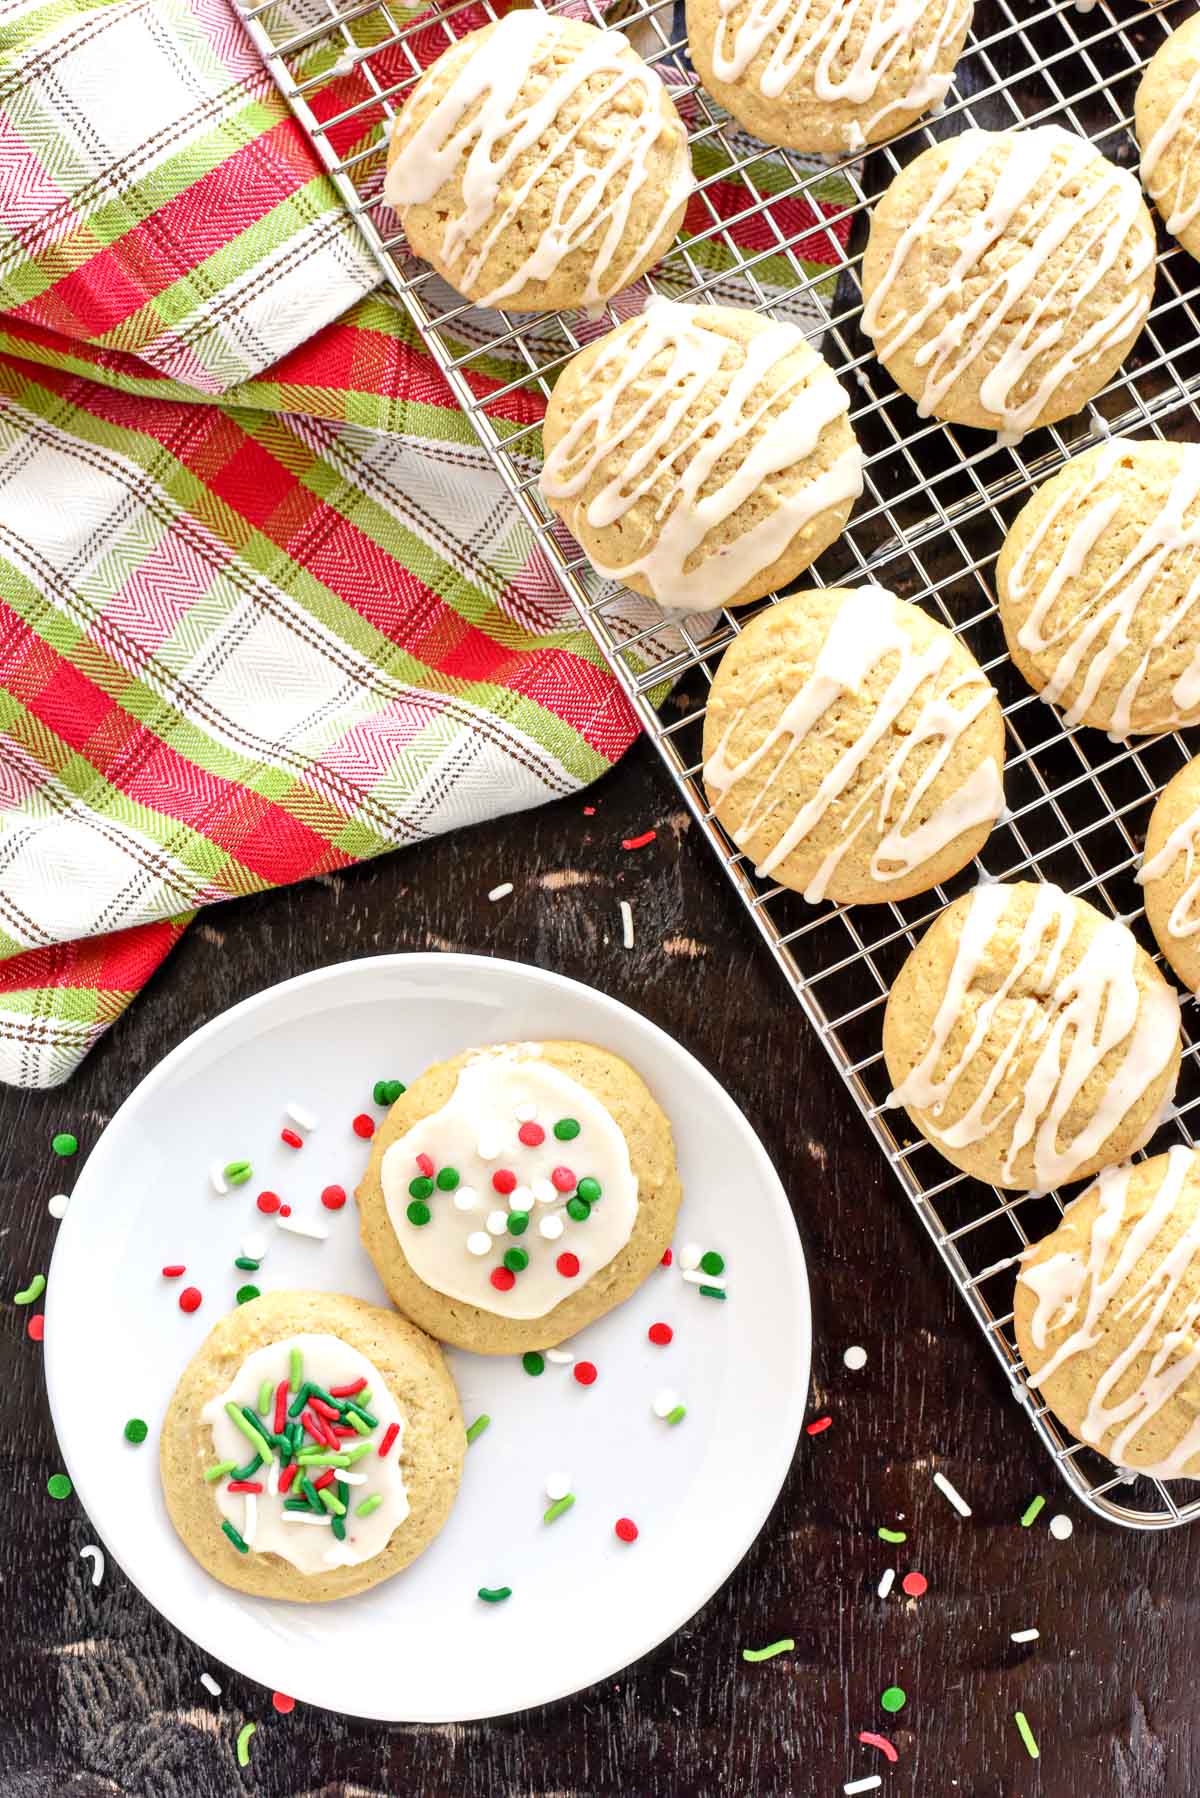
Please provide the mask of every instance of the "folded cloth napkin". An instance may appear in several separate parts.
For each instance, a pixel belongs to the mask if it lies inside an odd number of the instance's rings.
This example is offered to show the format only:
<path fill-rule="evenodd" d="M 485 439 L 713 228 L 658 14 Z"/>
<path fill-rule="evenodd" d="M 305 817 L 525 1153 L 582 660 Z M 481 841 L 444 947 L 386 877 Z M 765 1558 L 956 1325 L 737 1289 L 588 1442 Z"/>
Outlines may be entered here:
<path fill-rule="evenodd" d="M 0 24 L 0 160 L 6 179 L 0 262 L 0 1080 L 36 1087 L 60 1083 L 150 976 L 200 905 L 329 871 L 460 825 L 571 793 L 606 770 L 636 735 L 636 720 L 405 316 L 224 0 L 62 0 L 13 10 Z M 541 418 L 538 396 L 514 387 L 494 416 L 525 426 Z M 645 601 L 617 597 L 631 632 L 656 623 Z M 518 372 L 500 360 L 476 380 L 498 393 Z M 815 233 L 813 266 L 834 260 Z"/>

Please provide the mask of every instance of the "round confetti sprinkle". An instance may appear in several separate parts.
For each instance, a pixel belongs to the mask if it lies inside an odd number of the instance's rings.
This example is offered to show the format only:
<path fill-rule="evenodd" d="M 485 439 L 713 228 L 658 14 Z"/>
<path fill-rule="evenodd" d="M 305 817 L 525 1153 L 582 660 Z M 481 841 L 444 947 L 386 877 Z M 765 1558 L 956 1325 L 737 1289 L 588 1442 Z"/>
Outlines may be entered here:
<path fill-rule="evenodd" d="M 515 1274 L 506 1267 L 499 1266 L 492 1269 L 489 1277 L 493 1287 L 502 1292 L 510 1291 L 515 1284 Z"/>
<path fill-rule="evenodd" d="M 906 1702 L 906 1693 L 897 1686 L 888 1686 L 881 1695 L 880 1702 L 883 1709 L 890 1714 L 898 1713 L 904 1706 Z"/>
<path fill-rule="evenodd" d="M 1067 1540 L 1073 1533 L 1073 1522 L 1066 1514 L 1056 1514 L 1051 1519 L 1048 1526 L 1051 1534 L 1056 1540 Z"/>
<path fill-rule="evenodd" d="M 224 1180 L 231 1184 L 236 1185 L 245 1184 L 252 1176 L 252 1164 L 244 1158 L 239 1158 L 225 1165 L 222 1171 Z"/>
<path fill-rule="evenodd" d="M 544 1372 L 545 1362 L 543 1355 L 537 1351 L 528 1351 L 522 1355 L 522 1365 L 525 1372 L 531 1376 L 539 1376 Z"/>
<path fill-rule="evenodd" d="M 614 1532 L 618 1539 L 626 1543 L 631 1543 L 637 1540 L 639 1532 L 636 1524 L 631 1518 L 623 1517 L 617 1519 L 614 1525 Z"/>
<path fill-rule="evenodd" d="M 701 1259 L 702 1251 L 699 1246 L 693 1243 L 689 1243 L 682 1246 L 679 1253 L 680 1268 L 684 1271 L 694 1271 L 699 1265 Z"/>
<path fill-rule="evenodd" d="M 460 1175 L 457 1169 L 451 1166 L 443 1166 L 436 1175 L 436 1185 L 439 1190 L 451 1192 L 457 1189 L 460 1183 Z"/>
<path fill-rule="evenodd" d="M 928 1582 L 926 1577 L 918 1571 L 913 1571 L 905 1575 L 901 1583 L 902 1589 L 906 1595 L 916 1598 L 923 1596 L 928 1588 Z"/>
<path fill-rule="evenodd" d="M 406 1091 L 404 1086 L 399 1080 L 379 1080 L 374 1083 L 373 1092 L 373 1100 L 375 1104 L 382 1107 L 393 1103 Z"/>
<path fill-rule="evenodd" d="M 569 1216 L 575 1221 L 585 1221 L 590 1217 L 591 1205 L 585 1198 L 575 1196 L 568 1200 L 566 1208 Z"/>
<path fill-rule="evenodd" d="M 48 1478 L 47 1485 L 47 1491 L 50 1497 L 56 1500 L 64 1500 L 72 1495 L 73 1487 L 70 1478 L 64 1473 L 55 1473 Z"/>
<path fill-rule="evenodd" d="M 284 1203 L 280 1203 L 278 1216 L 282 1219 L 292 1216 L 292 1208 L 290 1204 Z"/>
<path fill-rule="evenodd" d="M 320 1195 L 322 1205 L 326 1208 L 332 1210 L 339 1210 L 345 1205 L 347 1198 L 346 1192 L 340 1185 L 332 1184 L 324 1187 Z"/>
<path fill-rule="evenodd" d="M 518 1140 L 527 1147 L 538 1147 L 545 1141 L 545 1132 L 542 1126 L 532 1121 L 526 1121 L 521 1124 L 518 1133 Z"/>
<path fill-rule="evenodd" d="M 860 1371 L 867 1363 L 867 1354 L 865 1349 L 858 1345 L 852 1345 L 846 1349 L 843 1358 L 845 1366 L 852 1371 Z"/>
<path fill-rule="evenodd" d="M 487 1228 L 492 1235 L 498 1236 L 506 1233 L 508 1225 L 508 1214 L 500 1210 L 494 1210 L 487 1215 Z"/>
<path fill-rule="evenodd" d="M 375 1134 L 375 1121 L 368 1115 L 363 1113 L 357 1115 L 352 1121 L 352 1131 L 360 1138 L 369 1139 Z"/>
<path fill-rule="evenodd" d="M 429 1223 L 432 1215 L 429 1206 L 420 1199 L 413 1199 L 406 1208 L 406 1215 L 410 1223 L 417 1227 L 423 1226 Z"/>
<path fill-rule="evenodd" d="M 52 1151 L 61 1157 L 67 1158 L 75 1155 L 78 1150 L 78 1140 L 74 1135 L 68 1132 L 59 1132 L 54 1135 L 51 1142 Z"/>
<path fill-rule="evenodd" d="M 491 1249 L 491 1238 L 486 1232 L 478 1231 L 470 1234 L 467 1239 L 466 1245 L 469 1252 L 477 1256 L 483 1256 L 489 1253 Z"/>
<path fill-rule="evenodd" d="M 571 1476 L 567 1471 L 556 1470 L 546 1475 L 545 1490 L 547 1498 L 554 1503 L 568 1495 L 571 1488 Z"/>
<path fill-rule="evenodd" d="M 279 1714 L 286 1715 L 291 1713 L 295 1707 L 296 1699 L 276 1690 L 272 1695 L 272 1701 L 274 1708 Z"/>
<path fill-rule="evenodd" d="M 242 1305 L 260 1297 L 260 1289 L 252 1284 L 246 1284 L 238 1289 L 235 1296 L 237 1304 Z"/>
<path fill-rule="evenodd" d="M 564 1165 L 558 1165 L 552 1171 L 550 1176 L 551 1182 L 557 1192 L 563 1193 L 572 1191 L 575 1187 L 576 1181 L 573 1171 Z"/>
<path fill-rule="evenodd" d="M 478 1195 L 474 1188 L 467 1186 L 459 1186 L 454 1194 L 453 1202 L 457 1210 L 461 1212 L 468 1212 L 476 1208 L 478 1201 Z"/>
<path fill-rule="evenodd" d="M 505 1168 L 500 1168 L 493 1173 L 491 1183 L 494 1190 L 501 1195 L 505 1196 L 513 1192 L 517 1185 L 517 1179 L 515 1174 L 512 1170 Z"/>
<path fill-rule="evenodd" d="M 434 1191 L 434 1182 L 426 1175 L 419 1175 L 409 1182 L 408 1190 L 411 1198 L 415 1200 L 424 1201 L 431 1197 Z"/>
<path fill-rule="evenodd" d="M 657 1417 L 665 1419 L 680 1403 L 679 1394 L 672 1389 L 664 1388 L 657 1391 L 652 1402 L 652 1410 Z"/>
<path fill-rule="evenodd" d="M 598 1376 L 598 1371 L 595 1365 L 589 1361 L 580 1361 L 573 1367 L 573 1374 L 576 1381 L 582 1385 L 589 1386 L 595 1382 Z"/>
<path fill-rule="evenodd" d="M 580 1273 L 580 1262 L 577 1256 L 570 1252 L 563 1252 L 556 1259 L 556 1269 L 563 1278 L 574 1278 Z"/>
<path fill-rule="evenodd" d="M 591 1205 L 598 1201 L 602 1195 L 602 1190 L 598 1181 L 587 1175 L 578 1182 L 577 1191 L 578 1197 Z"/>
<path fill-rule="evenodd" d="M 725 1262 L 723 1257 L 715 1251 L 707 1251 L 701 1256 L 699 1264 L 700 1270 L 711 1276 L 719 1276 L 725 1269 Z"/>
<path fill-rule="evenodd" d="M 124 1438 L 132 1444 L 139 1444 L 145 1441 L 148 1434 L 148 1426 L 145 1421 L 136 1417 L 128 1419 L 124 1427 Z"/>
<path fill-rule="evenodd" d="M 47 1206 L 50 1215 L 60 1221 L 65 1215 L 69 1204 L 69 1196 L 65 1194 L 56 1194 L 49 1199 Z"/>
<path fill-rule="evenodd" d="M 574 1140 L 580 1133 L 581 1126 L 577 1120 L 571 1117 L 564 1117 L 556 1122 L 553 1128 L 553 1133 L 556 1139 L 562 1141 Z"/>
<path fill-rule="evenodd" d="M 514 1236 L 519 1236 L 527 1230 L 529 1222 L 529 1214 L 524 1211 L 514 1211 L 509 1216 L 507 1222 L 507 1231 Z"/>
<path fill-rule="evenodd" d="M 559 1239 L 563 1234 L 565 1227 L 561 1218 L 556 1214 L 551 1214 L 542 1217 L 539 1221 L 539 1231 L 544 1240 L 553 1241 Z"/>
<path fill-rule="evenodd" d="M 649 1327 L 648 1338 L 655 1345 L 664 1346 L 672 1342 L 674 1333 L 671 1326 L 664 1322 L 656 1322 Z"/>
<path fill-rule="evenodd" d="M 268 1190 L 259 1194 L 256 1200 L 256 1204 L 259 1211 L 269 1215 L 279 1212 L 281 1201 L 278 1195 Z"/>
<path fill-rule="evenodd" d="M 44 1315 L 39 1313 L 29 1318 L 27 1325 L 27 1335 L 34 1341 L 39 1342 L 44 1339 L 45 1327 L 45 1320 Z"/>
<path fill-rule="evenodd" d="M 529 1266 L 529 1255 L 523 1248 L 514 1246 L 506 1250 L 503 1259 L 504 1265 L 510 1272 L 517 1273 L 523 1272 Z"/>

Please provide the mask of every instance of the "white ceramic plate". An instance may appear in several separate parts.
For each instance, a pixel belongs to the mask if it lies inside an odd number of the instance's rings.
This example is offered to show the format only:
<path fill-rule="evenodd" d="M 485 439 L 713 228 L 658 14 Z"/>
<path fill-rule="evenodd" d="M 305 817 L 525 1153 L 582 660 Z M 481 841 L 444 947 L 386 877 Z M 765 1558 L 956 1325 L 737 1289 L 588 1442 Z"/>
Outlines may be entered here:
<path fill-rule="evenodd" d="M 809 1378 L 811 1323 L 804 1259 L 783 1188 L 746 1119 L 703 1067 L 668 1036 L 620 1003 L 552 973 L 491 959 L 452 955 L 401 955 L 348 963 L 291 980 L 241 1003 L 188 1038 L 144 1080 L 116 1115 L 83 1168 L 56 1243 L 47 1290 L 45 1356 L 50 1402 L 66 1466 L 101 1542 L 158 1610 L 212 1655 L 256 1680 L 312 1704 L 376 1720 L 440 1722 L 493 1716 L 555 1699 L 610 1675 L 660 1643 L 706 1601 L 751 1545 L 781 1487 L 797 1443 Z M 600 1369 L 590 1388 L 552 1362 L 536 1379 L 516 1359 L 450 1355 L 468 1421 L 486 1410 L 493 1423 L 469 1450 L 461 1494 L 443 1534 L 409 1570 L 357 1598 L 314 1607 L 246 1599 L 208 1578 L 180 1545 L 166 1517 L 157 1474 L 157 1429 L 178 1374 L 246 1279 L 263 1289 L 320 1288 L 385 1299 L 357 1236 L 356 1207 L 324 1212 L 318 1194 L 331 1181 L 353 1190 L 369 1150 L 350 1128 L 379 1078 L 411 1079 L 429 1064 L 488 1041 L 559 1037 L 599 1042 L 641 1071 L 673 1122 L 685 1195 L 676 1237 L 724 1252 L 729 1300 L 707 1300 L 673 1268 L 658 1269 L 630 1300 L 568 1345 Z M 286 1233 L 254 1208 L 265 1187 L 331 1230 L 324 1243 Z M 279 1141 L 289 1098 L 313 1110 L 320 1125 L 298 1152 Z M 543 1524 L 546 1474 L 568 1470 L 577 1504 L 550 1526 Z M 255 1178 L 219 1198 L 208 1181 L 210 1163 L 250 1158 Z M 267 1230 L 270 1249 L 257 1275 L 239 1274 L 231 1263 L 245 1233 Z M 672 1427 L 652 1415 L 652 1397 L 665 1385 L 680 1392 L 687 1419 Z M 144 1446 L 126 1444 L 122 1426 L 133 1415 L 152 1425 Z M 197 1284 L 205 1301 L 190 1317 L 177 1308 L 181 1285 Z M 661 1318 L 676 1329 L 668 1348 L 652 1346 L 646 1329 Z M 640 1540 L 625 1546 L 612 1529 L 622 1514 L 638 1522 Z M 514 1595 L 498 1606 L 479 1601 L 477 1589 L 507 1585 Z M 164 1280 L 162 1266 L 186 1262 L 185 1281 Z"/>

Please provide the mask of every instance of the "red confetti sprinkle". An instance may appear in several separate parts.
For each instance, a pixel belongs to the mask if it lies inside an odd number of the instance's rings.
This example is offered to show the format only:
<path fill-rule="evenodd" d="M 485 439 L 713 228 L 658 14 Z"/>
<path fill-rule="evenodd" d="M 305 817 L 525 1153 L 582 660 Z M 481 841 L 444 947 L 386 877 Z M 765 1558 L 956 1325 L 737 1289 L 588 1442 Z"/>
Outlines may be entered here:
<path fill-rule="evenodd" d="M 595 1365 L 589 1361 L 581 1361 L 574 1366 L 573 1371 L 575 1380 L 582 1385 L 589 1386 L 594 1383 L 598 1376 L 598 1371 Z"/>
<path fill-rule="evenodd" d="M 297 1149 L 303 1146 L 303 1139 L 297 1132 L 289 1128 L 284 1128 L 281 1132 L 281 1140 L 287 1145 Z"/>
<path fill-rule="evenodd" d="M 597 808 L 591 805 L 583 807 L 583 816 L 594 816 Z"/>
<path fill-rule="evenodd" d="M 673 1328 L 665 1322 L 656 1322 L 649 1327 L 648 1334 L 649 1340 L 656 1345 L 665 1346 L 673 1340 Z"/>
<path fill-rule="evenodd" d="M 185 1288 L 180 1292 L 178 1302 L 180 1309 L 186 1313 L 194 1313 L 202 1303 L 202 1292 L 193 1285 Z"/>
<path fill-rule="evenodd" d="M 389 1425 L 380 1442 L 377 1452 L 380 1458 L 385 1457 L 390 1450 L 399 1432 L 399 1425 L 394 1422 Z"/>
<path fill-rule="evenodd" d="M 273 1418 L 273 1426 L 275 1434 L 281 1435 L 287 1426 L 287 1407 L 290 1395 L 290 1388 L 289 1379 L 285 1376 L 278 1384 L 276 1389 Z"/>
<path fill-rule="evenodd" d="M 291 1713 L 295 1707 L 295 1699 L 279 1691 L 275 1691 L 272 1695 L 272 1702 L 276 1712 L 286 1715 Z"/>
<path fill-rule="evenodd" d="M 427 1177 L 433 1177 L 435 1173 L 435 1165 L 431 1157 L 425 1151 L 416 1155 L 416 1164 L 421 1174 Z"/>
<path fill-rule="evenodd" d="M 670 1267 L 673 1262 L 673 1251 L 669 1246 L 662 1256 L 660 1265 L 664 1267 Z"/>
<path fill-rule="evenodd" d="M 340 1185 L 332 1184 L 323 1189 L 321 1195 L 321 1202 L 325 1208 L 332 1210 L 339 1210 L 345 1205 L 347 1196 L 345 1191 Z"/>
<path fill-rule="evenodd" d="M 568 1192 L 573 1191 L 576 1184 L 576 1179 L 571 1169 L 563 1165 L 559 1165 L 552 1170 L 550 1178 L 555 1189 L 561 1192 Z"/>
<path fill-rule="evenodd" d="M 651 829 L 636 837 L 623 840 L 621 846 L 624 851 L 635 850 L 645 847 L 656 839 L 657 833 L 656 829 Z"/>
<path fill-rule="evenodd" d="M 299 1471 L 299 1464 L 293 1461 L 279 1473 L 278 1488 L 281 1493 L 286 1493 L 290 1487 Z"/>
<path fill-rule="evenodd" d="M 815 1420 L 806 1426 L 806 1433 L 812 1436 L 819 1434 L 831 1426 L 832 1418 L 827 1415 Z"/>
<path fill-rule="evenodd" d="M 897 1762 L 899 1758 L 897 1751 L 890 1741 L 881 1735 L 871 1732 L 860 1732 L 858 1739 L 860 1743 L 878 1748 L 884 1753 L 889 1762 Z"/>
<path fill-rule="evenodd" d="M 331 1421 L 340 1420 L 341 1414 L 335 1407 L 327 1404 L 322 1400 L 313 1395 L 310 1400 L 311 1407 L 317 1415 Z"/>
<path fill-rule="evenodd" d="M 928 1588 L 928 1579 L 918 1571 L 912 1571 L 904 1576 L 902 1582 L 902 1588 L 906 1595 L 916 1598 L 923 1596 Z"/>
<path fill-rule="evenodd" d="M 319 1475 L 312 1480 L 313 1489 L 319 1491 L 333 1483 L 335 1476 L 335 1470 L 331 1467 L 324 1469 Z"/>
<path fill-rule="evenodd" d="M 502 1292 L 510 1291 L 515 1283 L 515 1276 L 512 1271 L 502 1266 L 498 1266 L 491 1271 L 490 1280 L 493 1287 Z"/>
<path fill-rule="evenodd" d="M 638 1527 L 634 1521 L 627 1517 L 621 1517 L 615 1522 L 614 1531 L 617 1537 L 623 1542 L 631 1543 L 637 1540 L 639 1534 Z"/>
<path fill-rule="evenodd" d="M 271 1191 L 267 1190 L 259 1194 L 256 1201 L 257 1208 L 263 1213 L 272 1214 L 279 1211 L 281 1202 L 277 1194 Z"/>
<path fill-rule="evenodd" d="M 580 1273 L 580 1260 L 573 1252 L 564 1252 L 557 1257 L 556 1264 L 557 1271 L 565 1278 L 574 1278 Z"/>
<path fill-rule="evenodd" d="M 281 1203 L 279 1207 L 279 1217 L 286 1218 L 292 1216 L 292 1208 L 289 1204 Z"/>
<path fill-rule="evenodd" d="M 170 1279 L 174 1279 L 182 1276 L 186 1270 L 186 1264 L 168 1264 L 162 1268 L 162 1277 Z"/>
<path fill-rule="evenodd" d="M 39 1342 L 44 1338 L 45 1323 L 44 1314 L 37 1314 L 30 1317 L 27 1324 L 27 1334 L 33 1340 Z"/>
<path fill-rule="evenodd" d="M 517 1179 L 515 1174 L 512 1170 L 505 1168 L 500 1168 L 492 1175 L 492 1186 L 497 1193 L 505 1196 L 512 1193 L 516 1189 Z"/>
<path fill-rule="evenodd" d="M 366 1387 L 368 1382 L 365 1376 L 360 1376 L 353 1383 L 329 1387 L 331 1397 L 337 1398 L 352 1397 L 356 1395 Z"/>
<path fill-rule="evenodd" d="M 365 1113 L 360 1113 L 352 1120 L 352 1129 L 357 1136 L 364 1139 L 370 1139 L 375 1131 L 375 1121 Z"/>
<path fill-rule="evenodd" d="M 254 1481 L 234 1481 L 230 1480 L 226 1488 L 227 1492 L 261 1494 L 264 1489 L 262 1482 Z"/>
<path fill-rule="evenodd" d="M 545 1141 L 545 1132 L 542 1126 L 533 1121 L 526 1121 L 521 1124 L 518 1133 L 518 1138 L 523 1145 L 530 1147 L 537 1147 Z"/>

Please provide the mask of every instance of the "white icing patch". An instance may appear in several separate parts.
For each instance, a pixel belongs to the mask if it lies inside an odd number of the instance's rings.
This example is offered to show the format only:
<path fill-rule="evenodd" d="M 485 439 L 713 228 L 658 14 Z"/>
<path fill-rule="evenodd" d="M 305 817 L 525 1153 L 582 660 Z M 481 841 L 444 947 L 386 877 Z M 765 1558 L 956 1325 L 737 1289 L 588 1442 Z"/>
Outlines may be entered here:
<path fill-rule="evenodd" d="M 1168 934 L 1177 940 L 1189 937 L 1200 931 L 1200 912 L 1197 908 L 1197 901 L 1200 897 L 1200 873 L 1197 869 L 1197 852 L 1200 847 L 1200 807 L 1197 807 L 1174 828 L 1155 855 L 1146 859 L 1136 878 L 1143 885 L 1166 875 L 1179 856 L 1185 856 L 1184 889 L 1172 908 L 1168 920 Z"/>
<path fill-rule="evenodd" d="M 354 1463 L 354 1471 L 365 1475 L 369 1490 L 347 1506 L 345 1542 L 334 1540 L 328 1517 L 307 1519 L 324 1531 L 293 1530 L 291 1524 L 306 1514 L 284 1509 L 284 1497 L 298 1494 L 272 1492 L 267 1467 L 256 1470 L 249 1478 L 265 1486 L 261 1495 L 229 1493 L 227 1477 L 218 1480 L 211 1489 L 220 1518 L 227 1519 L 251 1546 L 251 1552 L 279 1555 L 304 1574 L 320 1573 L 332 1565 L 359 1565 L 384 1550 L 394 1530 L 409 1514 L 409 1505 L 401 1468 L 405 1422 L 377 1368 L 357 1350 L 332 1334 L 306 1333 L 257 1349 L 243 1362 L 228 1389 L 203 1407 L 202 1416 L 213 1433 L 213 1460 L 246 1466 L 254 1452 L 246 1435 L 232 1421 L 225 1410 L 228 1402 L 257 1409 L 258 1395 L 265 1381 L 274 1389 L 289 1376 L 290 1350 L 298 1349 L 303 1359 L 303 1379 L 313 1379 L 327 1391 L 366 1378 L 371 1395 L 368 1412 L 379 1421 L 369 1440 L 376 1446 L 390 1423 L 398 1423 L 400 1433 L 386 1457 L 381 1458 L 373 1448 Z M 356 1505 L 377 1492 L 384 1502 L 365 1518 L 356 1516 Z M 369 1438 L 357 1437 L 347 1440 L 348 1448 Z"/>
<path fill-rule="evenodd" d="M 1182 87 L 1176 100 L 1145 148 L 1141 162 L 1142 179 L 1163 217 L 1168 231 L 1177 236 L 1188 228 L 1200 211 L 1200 182 L 1193 161 L 1200 131 L 1200 113 L 1196 110 L 1200 96 L 1200 62 L 1197 63 L 1187 82 Z M 1156 179 L 1161 160 L 1185 127 L 1188 141 L 1182 151 L 1178 176 L 1172 193 L 1165 178 Z"/>
<path fill-rule="evenodd" d="M 540 1058 L 535 1045 L 521 1045 L 475 1055 L 464 1067 L 448 1102 L 390 1146 L 382 1160 L 381 1179 L 389 1217 L 409 1265 L 426 1286 L 500 1316 L 541 1318 L 609 1263 L 629 1240 L 637 1214 L 637 1184 L 624 1137 L 609 1111 L 582 1085 Z M 573 1219 L 566 1210 L 575 1190 L 553 1191 L 553 1205 L 522 1231 L 511 1231 L 509 1210 L 494 1210 L 486 1223 L 496 1238 L 486 1262 L 474 1250 L 448 1194 L 436 1188 L 426 1201 L 431 1221 L 419 1226 L 409 1221 L 410 1183 L 420 1175 L 415 1158 L 423 1152 L 437 1169 L 451 1167 L 480 1191 L 494 1192 L 493 1179 L 510 1173 L 532 1193 L 539 1179 L 549 1181 L 554 1169 L 566 1167 L 576 1179 L 596 1179 L 602 1192 L 586 1219 Z M 541 1143 L 521 1144 L 511 1129 L 501 1164 L 484 1166 L 478 1147 L 503 1119 L 513 1120 L 517 1106 L 529 1103 L 546 1123 Z M 578 1257 L 580 1272 L 571 1278 L 558 1273 L 556 1253 L 539 1226 L 553 1217 L 561 1222 L 566 1245 Z M 497 1289 L 490 1277 L 513 1248 L 529 1256 L 508 1291 Z M 580 1133 L 568 1142 L 555 1138 L 553 1124 L 564 1117 L 578 1121 Z"/>

